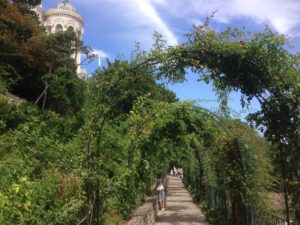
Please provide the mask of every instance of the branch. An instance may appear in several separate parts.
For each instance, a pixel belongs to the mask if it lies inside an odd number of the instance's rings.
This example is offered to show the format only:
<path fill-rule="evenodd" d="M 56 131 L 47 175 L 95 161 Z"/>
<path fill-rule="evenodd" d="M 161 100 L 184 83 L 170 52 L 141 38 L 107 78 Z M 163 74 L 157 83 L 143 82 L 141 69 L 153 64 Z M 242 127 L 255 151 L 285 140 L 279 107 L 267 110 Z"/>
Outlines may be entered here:
<path fill-rule="evenodd" d="M 35 104 L 37 104 L 43 95 L 44 95 L 48 88 L 48 84 L 46 84 L 46 86 L 42 93 L 41 94 L 37 99 L 35 102 Z"/>

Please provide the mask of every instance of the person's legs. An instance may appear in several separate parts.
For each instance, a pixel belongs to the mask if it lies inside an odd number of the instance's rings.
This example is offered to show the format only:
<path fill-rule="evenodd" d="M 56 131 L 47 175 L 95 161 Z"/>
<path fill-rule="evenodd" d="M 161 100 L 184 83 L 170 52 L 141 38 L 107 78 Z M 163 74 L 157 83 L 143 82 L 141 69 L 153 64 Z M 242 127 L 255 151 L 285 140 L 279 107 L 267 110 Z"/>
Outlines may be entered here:
<path fill-rule="evenodd" d="M 162 199 L 162 210 L 165 210 L 165 193 L 166 192 L 162 191 L 162 197 L 161 195 Z"/>
<path fill-rule="evenodd" d="M 164 207 L 164 203 L 163 205 L 164 201 L 164 198 L 163 191 L 160 191 L 159 194 L 159 208 L 161 211 Z"/>
<path fill-rule="evenodd" d="M 159 209 L 162 210 L 164 209 L 164 206 L 163 201 L 159 201 Z"/>

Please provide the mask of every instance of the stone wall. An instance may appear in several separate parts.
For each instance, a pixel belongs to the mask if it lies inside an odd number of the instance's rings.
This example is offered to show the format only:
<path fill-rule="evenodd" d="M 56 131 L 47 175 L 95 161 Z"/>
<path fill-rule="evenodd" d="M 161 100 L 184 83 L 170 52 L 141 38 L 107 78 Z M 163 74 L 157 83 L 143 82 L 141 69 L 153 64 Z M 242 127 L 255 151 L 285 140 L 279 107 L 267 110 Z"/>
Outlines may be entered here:
<path fill-rule="evenodd" d="M 18 105 L 24 103 L 28 102 L 27 101 L 26 99 L 23 99 L 15 95 L 8 93 L 4 94 L 6 95 L 0 94 L 0 96 L 2 96 L 7 99 L 9 103 L 12 103 Z"/>
<path fill-rule="evenodd" d="M 158 196 L 156 195 L 152 197 L 149 197 L 144 204 L 136 209 L 132 215 L 132 216 L 131 220 L 126 224 L 128 225 L 151 225 L 155 224 L 155 221 L 157 217 L 158 213 Z"/>

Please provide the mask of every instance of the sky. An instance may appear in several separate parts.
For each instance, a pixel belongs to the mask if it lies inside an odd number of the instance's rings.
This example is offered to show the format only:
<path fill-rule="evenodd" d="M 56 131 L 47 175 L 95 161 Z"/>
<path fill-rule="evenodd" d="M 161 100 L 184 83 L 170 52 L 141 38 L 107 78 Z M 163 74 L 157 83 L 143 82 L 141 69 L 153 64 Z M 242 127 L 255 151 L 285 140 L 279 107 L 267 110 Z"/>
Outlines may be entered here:
<path fill-rule="evenodd" d="M 161 33 L 169 45 L 173 46 L 186 40 L 184 34 L 191 32 L 193 25 L 198 25 L 203 23 L 207 17 L 216 11 L 209 25 L 219 33 L 229 27 L 236 27 L 240 28 L 245 27 L 246 30 L 253 32 L 263 31 L 267 25 L 275 31 L 281 34 L 286 34 L 294 48 L 289 50 L 294 53 L 300 52 L 300 0 L 68 0 L 84 18 L 85 22 L 84 33 L 84 43 L 92 47 L 101 57 L 102 66 L 105 66 L 105 58 L 112 60 L 117 57 L 129 58 L 131 52 L 134 50 L 136 42 L 140 43 L 141 47 L 146 50 L 150 48 L 153 42 L 152 36 L 155 31 Z M 188 74 L 186 82 L 167 86 L 175 92 L 180 100 L 197 100 L 198 104 L 211 110 L 215 110 L 219 106 L 211 86 L 197 81 L 197 76 L 194 74 Z M 235 116 L 243 119 L 248 112 L 253 112 L 259 108 L 258 102 L 253 101 L 248 110 L 242 110 L 239 99 L 241 94 L 233 92 L 230 96 L 230 101 L 229 106 L 236 112 Z M 44 10 L 51 8 L 56 7 L 60 0 L 42 0 Z M 97 60 L 85 67 L 92 73 L 98 66 Z"/>

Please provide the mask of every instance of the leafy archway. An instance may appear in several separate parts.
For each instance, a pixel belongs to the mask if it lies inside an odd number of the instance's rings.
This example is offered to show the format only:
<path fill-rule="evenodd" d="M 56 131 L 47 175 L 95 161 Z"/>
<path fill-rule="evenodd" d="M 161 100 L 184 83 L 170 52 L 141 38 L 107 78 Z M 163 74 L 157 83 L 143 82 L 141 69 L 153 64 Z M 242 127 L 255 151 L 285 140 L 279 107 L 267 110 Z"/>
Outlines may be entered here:
<path fill-rule="evenodd" d="M 267 27 L 264 32 L 255 34 L 235 29 L 229 29 L 219 34 L 209 28 L 207 22 L 203 25 L 195 27 L 192 33 L 187 35 L 189 41 L 174 47 L 164 47 L 164 43 L 158 37 L 156 46 L 151 54 L 159 58 L 158 71 L 157 75 L 175 81 L 183 78 L 187 67 L 200 76 L 200 80 L 213 83 L 220 93 L 220 97 L 226 98 L 226 93 L 233 91 L 238 91 L 242 92 L 241 105 L 246 108 L 254 97 L 260 103 L 261 109 L 254 113 L 248 115 L 248 120 L 262 131 L 267 140 L 276 146 L 273 155 L 277 174 L 281 176 L 287 211 L 289 212 L 288 195 L 292 195 L 292 206 L 296 213 L 296 220 L 300 220 L 300 188 L 300 134 L 299 130 L 300 124 L 299 120 L 300 116 L 300 73 L 299 54 L 291 54 L 288 50 L 288 37 L 273 32 Z M 289 213 L 286 218 L 289 220 Z"/>
<path fill-rule="evenodd" d="M 230 192 L 231 200 L 237 204 L 234 210 L 238 210 L 248 202 L 256 202 L 258 206 L 263 204 L 259 195 L 263 193 L 270 179 L 269 174 L 270 170 L 269 161 L 263 160 L 267 144 L 259 144 L 257 149 L 252 145 L 259 142 L 260 138 L 255 136 L 253 131 L 248 131 L 251 140 L 236 140 L 237 133 L 232 133 L 234 129 L 245 132 L 246 125 L 239 122 L 216 116 L 190 103 L 180 103 L 169 97 L 167 92 L 163 91 L 161 96 L 156 88 L 150 88 L 145 82 L 145 77 L 150 75 L 151 79 L 157 75 L 157 63 L 159 63 L 159 56 L 150 56 L 141 54 L 131 62 L 119 60 L 109 64 L 108 69 L 100 70 L 90 83 L 88 101 L 85 108 L 87 121 L 81 135 L 84 139 L 81 143 L 87 143 L 80 148 L 87 152 L 86 167 L 89 174 L 86 179 L 88 196 L 91 207 L 87 212 L 87 217 L 91 221 L 98 218 L 91 215 L 92 210 L 98 211 L 97 207 L 102 209 L 103 220 L 112 216 L 117 209 L 124 218 L 130 215 L 131 210 L 143 197 L 145 192 L 149 192 L 157 174 L 168 171 L 171 162 L 179 162 L 188 172 L 188 181 L 192 186 L 195 180 L 204 187 L 208 185 L 221 187 L 224 191 Z M 201 190 L 198 185 L 197 196 L 201 197 Z M 142 90 L 136 86 L 142 80 Z M 267 164 L 258 164 L 258 160 L 265 161 Z M 101 206 L 93 205 L 93 202 L 100 202 Z M 241 220 L 235 224 L 242 224 Z M 130 103 L 134 105 L 128 105 L 128 98 Z M 226 167 L 227 171 L 221 168 Z M 126 107 L 122 107 L 125 103 Z"/>
<path fill-rule="evenodd" d="M 108 68 L 99 70 L 91 82 L 87 103 L 85 109 L 87 121 L 81 135 L 85 140 L 85 145 L 81 146 L 87 153 L 86 168 L 89 174 L 86 179 L 88 198 L 91 206 L 85 218 L 93 221 L 93 210 L 104 215 L 102 219 L 111 218 L 112 209 L 119 210 L 125 218 L 130 215 L 131 208 L 135 206 L 150 186 L 158 172 L 169 169 L 170 160 L 179 159 L 185 164 L 190 184 L 200 182 L 220 187 L 229 192 L 231 197 L 237 205 L 234 209 L 239 215 L 240 206 L 257 201 L 257 205 L 263 204 L 259 195 L 263 194 L 270 185 L 270 162 L 264 154 L 267 144 L 262 144 L 259 138 L 244 124 L 233 121 L 229 122 L 239 139 L 232 138 L 221 131 L 219 124 L 215 124 L 216 130 L 211 130 L 202 123 L 208 119 L 199 112 L 195 114 L 203 118 L 192 121 L 190 115 L 193 110 L 181 111 L 182 106 L 173 106 L 175 99 L 165 92 L 148 85 L 149 80 L 140 82 L 144 77 L 163 78 L 175 82 L 184 78 L 186 68 L 190 68 L 207 82 L 212 82 L 226 98 L 226 92 L 239 89 L 243 95 L 241 101 L 243 107 L 253 98 L 257 98 L 261 105 L 261 110 L 248 118 L 265 130 L 265 137 L 280 149 L 278 159 L 286 166 L 285 160 L 292 155 L 292 161 L 282 175 L 297 181 L 290 186 L 295 210 L 298 206 L 298 191 L 299 181 L 297 155 L 299 135 L 298 101 L 299 89 L 297 85 L 299 71 L 297 56 L 288 53 L 285 47 L 285 39 L 267 29 L 264 33 L 252 34 L 241 32 L 237 30 L 228 30 L 218 35 L 205 25 L 194 29 L 187 42 L 174 47 L 166 47 L 158 36 L 151 53 L 139 52 L 131 62 L 118 59 L 113 63 L 109 63 Z M 243 224 L 241 217 L 236 216 L 236 224 Z M 209 143 L 203 141 L 208 137 Z M 283 150 L 292 147 L 288 152 Z M 211 150 L 205 152 L 206 147 Z M 143 88 L 138 87 L 139 82 Z M 259 160 L 266 163 L 258 163 Z"/>
<path fill-rule="evenodd" d="M 299 109 L 299 56 L 291 54 L 286 50 L 287 39 L 283 36 L 275 34 L 268 28 L 262 33 L 252 34 L 242 31 L 229 29 L 221 34 L 216 33 L 206 25 L 195 28 L 192 34 L 188 35 L 188 41 L 175 47 L 166 47 L 158 35 L 153 49 L 150 54 L 138 53 L 135 60 L 131 63 L 110 71 L 116 74 L 123 74 L 123 78 L 117 75 L 115 81 L 120 82 L 126 75 L 126 79 L 136 79 L 142 74 L 152 74 L 157 78 L 175 82 L 183 79 L 187 68 L 200 75 L 200 79 L 206 82 L 212 82 L 222 95 L 226 97 L 226 93 L 239 90 L 242 94 L 241 103 L 244 108 L 255 97 L 261 105 L 261 110 L 248 116 L 249 120 L 262 130 L 267 140 L 276 146 L 275 151 L 273 151 L 274 159 L 278 161 L 282 168 L 276 165 L 277 172 L 282 178 L 286 199 L 288 203 L 288 192 L 292 194 L 294 210 L 299 211 Z M 240 145 L 235 139 L 227 142 L 227 150 L 240 150 Z M 244 165 L 238 164 L 233 166 L 243 170 Z M 246 196 L 247 190 L 241 190 L 242 195 Z M 111 85 L 108 81 L 103 87 Z M 251 180 L 248 176 L 241 179 Z M 228 156 L 235 154 L 231 152 Z M 255 167 L 260 165 L 254 163 Z M 135 75 L 132 78 L 129 74 Z M 286 219 L 289 220 L 289 214 Z"/>

